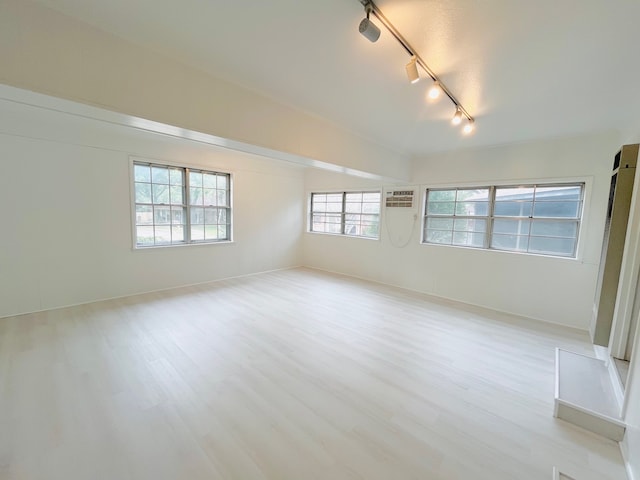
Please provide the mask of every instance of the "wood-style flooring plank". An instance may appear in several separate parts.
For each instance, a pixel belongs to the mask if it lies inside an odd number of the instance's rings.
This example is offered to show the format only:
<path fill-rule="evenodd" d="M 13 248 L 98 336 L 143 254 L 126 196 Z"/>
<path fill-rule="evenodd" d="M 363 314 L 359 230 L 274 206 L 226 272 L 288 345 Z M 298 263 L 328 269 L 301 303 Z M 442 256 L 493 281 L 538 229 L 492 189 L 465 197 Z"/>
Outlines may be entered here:
<path fill-rule="evenodd" d="M 552 466 L 580 480 L 623 480 L 625 476 L 618 445 L 553 418 L 554 347 L 589 353 L 593 350 L 585 333 L 463 305 L 352 278 L 306 269 L 292 269 L 27 315 L 0 319 L 0 480 L 104 479 L 135 480 L 301 480 L 453 479 L 534 480 L 551 478 Z"/>

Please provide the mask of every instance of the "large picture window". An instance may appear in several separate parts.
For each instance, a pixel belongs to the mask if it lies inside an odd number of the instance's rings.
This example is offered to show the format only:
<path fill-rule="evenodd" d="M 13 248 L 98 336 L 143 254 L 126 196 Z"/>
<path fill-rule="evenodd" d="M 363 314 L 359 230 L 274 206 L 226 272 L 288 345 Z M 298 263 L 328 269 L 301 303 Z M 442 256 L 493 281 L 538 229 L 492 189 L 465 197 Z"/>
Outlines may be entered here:
<path fill-rule="evenodd" d="M 338 192 L 336 193 L 311 193 L 310 222 L 310 231 L 315 232 L 337 234 L 360 237 L 379 238 L 380 201 L 381 197 L 380 192 Z"/>
<path fill-rule="evenodd" d="M 582 211 L 584 184 L 546 184 L 518 186 L 496 186 L 473 188 L 427 189 L 426 196 L 423 243 L 430 243 L 462 246 L 567 257 L 575 257 Z"/>
<path fill-rule="evenodd" d="M 141 247 L 227 241 L 231 239 L 230 178 L 229 173 L 223 173 L 165 165 L 138 162 L 134 162 L 135 218 L 135 228 L 136 246 Z"/>

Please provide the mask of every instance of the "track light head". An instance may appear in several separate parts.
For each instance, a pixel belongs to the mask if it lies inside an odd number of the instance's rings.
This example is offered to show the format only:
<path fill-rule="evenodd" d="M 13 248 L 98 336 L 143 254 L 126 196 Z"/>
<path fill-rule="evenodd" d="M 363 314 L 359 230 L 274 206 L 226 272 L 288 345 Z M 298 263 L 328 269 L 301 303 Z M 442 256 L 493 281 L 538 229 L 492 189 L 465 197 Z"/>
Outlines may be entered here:
<path fill-rule="evenodd" d="M 428 98 L 432 100 L 435 100 L 439 98 L 442 92 L 442 90 L 439 81 L 436 80 L 431 87 L 428 92 Z"/>
<path fill-rule="evenodd" d="M 406 64 L 406 71 L 409 81 L 413 84 L 417 83 L 420 79 L 417 67 L 416 59 L 417 61 L 416 55 L 412 55 L 410 62 Z"/>
<path fill-rule="evenodd" d="M 458 106 L 457 105 L 455 113 L 451 121 L 453 125 L 458 125 L 461 123 L 463 115 L 462 109 Z"/>
<path fill-rule="evenodd" d="M 467 135 L 472 133 L 473 132 L 475 127 L 474 124 L 474 120 L 470 119 L 469 119 L 463 128 L 463 133 Z"/>
<path fill-rule="evenodd" d="M 380 29 L 373 23 L 371 21 L 368 17 L 362 20 L 359 25 L 359 32 L 371 42 L 376 42 L 380 36 Z"/>

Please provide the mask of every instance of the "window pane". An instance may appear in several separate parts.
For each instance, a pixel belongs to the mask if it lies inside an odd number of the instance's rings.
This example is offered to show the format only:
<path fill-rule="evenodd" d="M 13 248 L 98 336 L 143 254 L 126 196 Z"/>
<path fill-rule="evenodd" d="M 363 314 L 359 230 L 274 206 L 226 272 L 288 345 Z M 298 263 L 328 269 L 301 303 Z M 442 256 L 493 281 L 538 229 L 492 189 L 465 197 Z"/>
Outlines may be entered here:
<path fill-rule="evenodd" d="M 228 190 L 228 186 L 229 184 L 228 180 L 228 176 L 224 175 L 218 175 L 217 178 L 217 188 L 220 189 Z"/>
<path fill-rule="evenodd" d="M 428 190 L 428 202 L 450 202 L 455 201 L 456 197 L 456 190 Z"/>
<path fill-rule="evenodd" d="M 479 233 L 463 232 L 453 232 L 453 245 L 461 246 L 480 247 L 484 247 L 484 234 Z"/>
<path fill-rule="evenodd" d="M 190 196 L 189 200 L 191 205 L 203 205 L 204 197 L 202 188 L 198 188 L 190 187 Z"/>
<path fill-rule="evenodd" d="M 345 198 L 346 196 L 346 202 L 359 203 L 363 202 L 362 201 L 363 195 L 360 191 L 360 193 L 346 193 Z"/>
<path fill-rule="evenodd" d="M 217 223 L 222 224 L 227 224 L 227 209 L 223 208 L 219 208 L 218 211 L 218 219 Z"/>
<path fill-rule="evenodd" d="M 155 225 L 169 225 L 171 222 L 171 216 L 170 207 L 160 206 L 154 206 L 154 221 Z"/>
<path fill-rule="evenodd" d="M 333 233 L 338 234 L 342 233 L 341 230 L 341 224 L 339 223 L 328 223 L 324 225 L 326 226 L 324 231 L 328 233 Z"/>
<path fill-rule="evenodd" d="M 378 202 L 374 203 L 363 203 L 362 211 L 365 213 L 379 214 L 380 212 L 380 204 L 381 203 Z"/>
<path fill-rule="evenodd" d="M 342 210 L 342 203 L 327 203 L 326 206 L 326 211 L 329 212 L 341 212 Z"/>
<path fill-rule="evenodd" d="M 527 219 L 518 220 L 506 219 L 495 219 L 493 226 L 493 232 L 497 234 L 504 234 L 525 235 L 529 235 L 530 221 L 527 217 Z"/>
<path fill-rule="evenodd" d="M 205 239 L 204 230 L 204 225 L 193 225 L 192 223 L 191 228 L 191 240 L 194 241 L 201 241 Z"/>
<path fill-rule="evenodd" d="M 213 174 L 203 174 L 203 186 L 206 188 L 210 188 L 215 189 L 217 184 L 216 181 L 217 176 Z"/>
<path fill-rule="evenodd" d="M 365 222 L 366 224 L 379 223 L 379 219 L 378 215 L 362 215 L 361 217 L 361 221 L 364 225 Z"/>
<path fill-rule="evenodd" d="M 429 217 L 427 220 L 427 229 L 449 230 L 453 230 L 453 219 L 449 218 L 445 218 Z"/>
<path fill-rule="evenodd" d="M 488 202 L 460 202 L 456 204 L 456 215 L 469 216 L 486 216 L 488 213 Z"/>
<path fill-rule="evenodd" d="M 171 226 L 156 226 L 154 230 L 155 232 L 155 244 L 171 244 Z"/>
<path fill-rule="evenodd" d="M 538 187 L 535 194 L 536 201 L 543 200 L 581 201 L 581 186 L 574 185 L 572 186 L 560 186 Z"/>
<path fill-rule="evenodd" d="M 345 212 L 354 213 L 361 213 L 362 209 L 362 204 L 360 203 L 346 203 L 345 208 Z"/>
<path fill-rule="evenodd" d="M 426 235 L 426 241 L 431 243 L 450 244 L 452 243 L 453 232 L 449 231 L 433 230 L 427 230 Z"/>
<path fill-rule="evenodd" d="M 136 243 L 139 245 L 154 245 L 154 230 L 153 226 L 136 226 Z"/>
<path fill-rule="evenodd" d="M 205 239 L 212 240 L 218 239 L 218 229 L 217 225 L 206 225 L 205 228 Z"/>
<path fill-rule="evenodd" d="M 326 212 L 327 210 L 327 206 L 326 202 L 322 202 L 315 199 L 312 205 L 312 211 L 315 212 Z"/>
<path fill-rule="evenodd" d="M 571 256 L 574 254 L 575 240 L 573 239 L 542 237 L 531 237 L 529 251 L 533 253 L 550 254 L 564 256 Z"/>
<path fill-rule="evenodd" d="M 223 190 L 217 190 L 217 205 L 222 206 L 227 206 L 228 204 L 227 191 Z"/>
<path fill-rule="evenodd" d="M 489 189 L 459 189 L 456 194 L 456 198 L 457 202 L 468 201 L 481 201 L 488 202 L 489 198 Z"/>
<path fill-rule="evenodd" d="M 150 167 L 146 165 L 134 165 L 134 178 L 135 182 L 151 182 L 151 176 Z"/>
<path fill-rule="evenodd" d="M 190 220 L 192 225 L 200 224 L 204 224 L 204 209 L 202 208 L 191 208 L 190 213 Z"/>
<path fill-rule="evenodd" d="M 345 229 L 344 233 L 345 235 L 349 235 L 356 236 L 361 235 L 360 229 L 360 225 L 359 221 L 345 221 Z"/>
<path fill-rule="evenodd" d="M 379 223 L 363 223 L 362 226 L 362 234 L 363 236 L 372 237 L 377 237 L 379 234 Z"/>
<path fill-rule="evenodd" d="M 497 216 L 526 217 L 530 217 L 532 214 L 532 203 L 530 202 L 504 201 L 495 203 L 494 211 L 494 215 Z"/>
<path fill-rule="evenodd" d="M 170 202 L 169 189 L 168 185 L 161 184 L 159 185 L 154 183 L 152 186 L 153 196 L 153 204 L 169 204 Z"/>
<path fill-rule="evenodd" d="M 430 215 L 453 215 L 455 212 L 455 202 L 428 202 L 427 207 L 427 213 Z"/>
<path fill-rule="evenodd" d="M 203 191 L 204 199 L 203 198 L 204 205 L 216 205 L 216 190 L 212 189 L 208 189 L 206 187 Z"/>
<path fill-rule="evenodd" d="M 542 201 L 540 202 L 536 202 L 534 206 L 534 217 L 563 218 L 577 218 L 579 213 L 580 202 L 560 202 Z"/>
<path fill-rule="evenodd" d="M 533 201 L 535 187 L 496 187 L 495 196 L 496 194 L 496 202 L 507 201 L 520 201 L 529 202 Z"/>
<path fill-rule="evenodd" d="M 172 207 L 171 210 L 171 221 L 173 225 L 184 225 L 185 221 L 185 211 L 186 209 L 184 207 L 180 208 Z"/>
<path fill-rule="evenodd" d="M 173 168 L 175 169 L 170 169 L 170 183 L 173 185 L 182 185 L 184 184 L 183 175 L 183 170 L 181 169 L 177 169 Z"/>
<path fill-rule="evenodd" d="M 342 203 L 342 194 L 327 194 L 326 197 L 326 201 L 329 202 L 335 202 Z"/>
<path fill-rule="evenodd" d="M 179 242 L 183 242 L 185 241 L 184 234 L 184 227 L 182 226 L 178 226 L 174 225 L 171 227 L 172 237 L 172 242 L 174 243 Z"/>
<path fill-rule="evenodd" d="M 196 188 L 204 186 L 203 185 L 203 177 L 202 173 L 190 171 L 189 174 L 189 182 L 191 187 L 196 187 Z"/>
<path fill-rule="evenodd" d="M 316 204 L 317 203 L 326 203 L 326 195 L 324 194 L 312 194 L 312 203 Z"/>
<path fill-rule="evenodd" d="M 136 203 L 152 203 L 151 194 L 151 185 L 143 183 L 136 183 L 135 185 L 136 199 Z"/>
<path fill-rule="evenodd" d="M 531 235 L 541 236 L 560 237 L 577 238 L 577 228 L 578 226 L 576 221 L 555 221 L 533 220 L 531 231 Z"/>
<path fill-rule="evenodd" d="M 152 181 L 155 185 L 156 183 L 163 184 L 169 184 L 169 172 L 168 168 L 164 167 L 158 167 L 154 166 L 151 170 L 152 172 Z"/>
<path fill-rule="evenodd" d="M 204 223 L 208 225 L 213 225 L 217 224 L 218 210 L 219 209 L 213 208 L 205 208 L 205 219 Z"/>
<path fill-rule="evenodd" d="M 526 236 L 512 235 L 494 234 L 492 237 L 491 247 L 495 249 L 526 252 L 528 248 L 529 237 Z"/>
<path fill-rule="evenodd" d="M 454 224 L 454 231 L 465 231 L 482 233 L 486 232 L 486 219 L 455 219 Z"/>
<path fill-rule="evenodd" d="M 374 193 L 363 193 L 363 202 L 375 203 L 379 205 L 380 203 L 380 195 L 379 191 Z"/>
<path fill-rule="evenodd" d="M 170 189 L 170 203 L 173 204 L 184 204 L 183 193 L 183 187 L 181 186 L 171 186 Z"/>
<path fill-rule="evenodd" d="M 228 228 L 226 225 L 219 225 L 218 228 L 218 239 L 222 240 L 229 239 Z"/>
<path fill-rule="evenodd" d="M 136 225 L 153 225 L 153 206 L 136 205 Z"/>

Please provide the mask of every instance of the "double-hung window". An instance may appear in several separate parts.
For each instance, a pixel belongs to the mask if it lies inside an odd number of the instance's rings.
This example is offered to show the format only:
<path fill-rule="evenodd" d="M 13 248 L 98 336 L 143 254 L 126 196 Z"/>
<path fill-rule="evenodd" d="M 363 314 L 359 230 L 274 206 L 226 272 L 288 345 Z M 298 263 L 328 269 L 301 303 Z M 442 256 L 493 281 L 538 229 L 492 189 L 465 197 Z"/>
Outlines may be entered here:
<path fill-rule="evenodd" d="M 211 243 L 231 240 L 231 205 L 230 174 L 189 168 L 140 162 L 134 162 L 135 218 L 135 242 L 137 247 L 199 243 Z"/>
<path fill-rule="evenodd" d="M 311 197 L 309 231 L 314 232 L 327 233 L 370 238 L 379 238 L 380 206 L 381 196 L 380 192 L 356 192 L 312 193 Z"/>
<path fill-rule="evenodd" d="M 566 257 L 575 257 L 583 205 L 584 183 L 571 184 L 552 184 L 513 186 L 495 186 L 474 188 L 427 189 L 426 196 L 423 243 L 431 243 L 462 246 Z"/>

